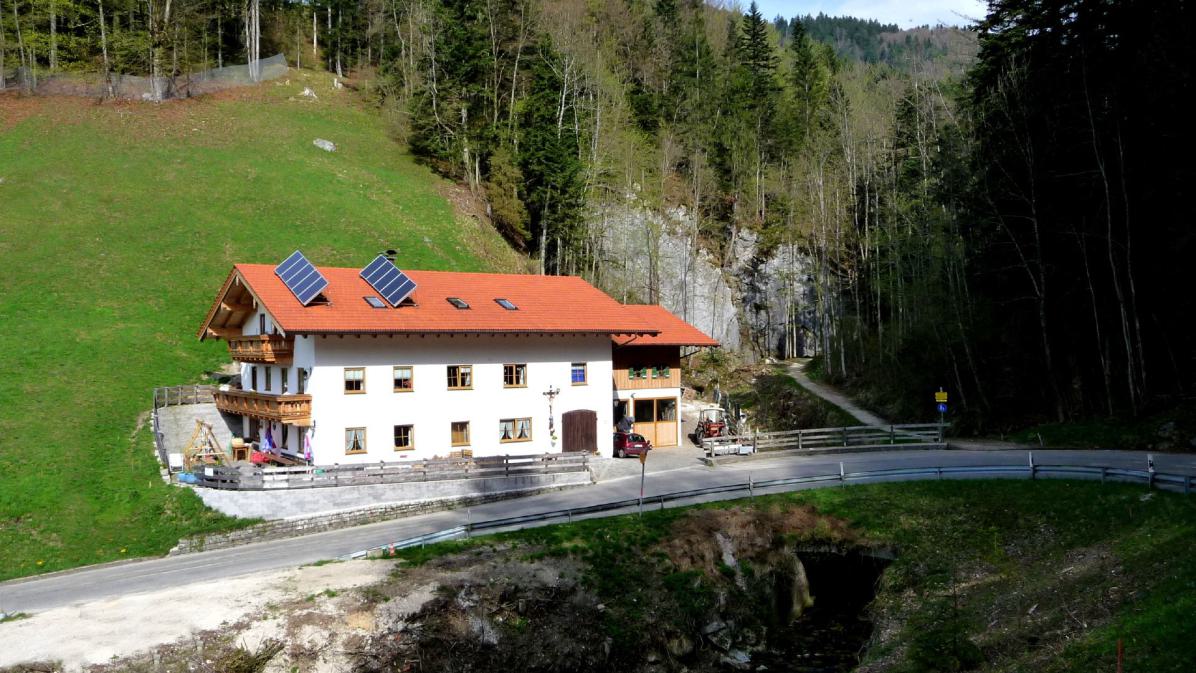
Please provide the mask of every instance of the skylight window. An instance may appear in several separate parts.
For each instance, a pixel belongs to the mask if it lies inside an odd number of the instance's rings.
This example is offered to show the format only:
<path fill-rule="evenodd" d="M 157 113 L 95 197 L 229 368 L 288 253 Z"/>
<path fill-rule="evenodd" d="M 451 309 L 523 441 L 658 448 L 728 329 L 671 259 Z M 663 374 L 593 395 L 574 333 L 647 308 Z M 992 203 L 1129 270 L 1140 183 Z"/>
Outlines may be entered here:
<path fill-rule="evenodd" d="M 448 297 L 447 301 L 455 307 L 462 310 L 470 308 L 469 304 L 465 301 L 459 298 L 455 297 Z"/>
<path fill-rule="evenodd" d="M 495 301 L 497 303 L 503 308 L 507 310 L 518 310 L 517 306 L 507 299 L 503 298 L 496 298 Z"/>
<path fill-rule="evenodd" d="M 385 308 L 385 304 L 383 303 L 381 299 L 376 296 L 370 295 L 362 298 L 372 307 L 378 309 Z"/>

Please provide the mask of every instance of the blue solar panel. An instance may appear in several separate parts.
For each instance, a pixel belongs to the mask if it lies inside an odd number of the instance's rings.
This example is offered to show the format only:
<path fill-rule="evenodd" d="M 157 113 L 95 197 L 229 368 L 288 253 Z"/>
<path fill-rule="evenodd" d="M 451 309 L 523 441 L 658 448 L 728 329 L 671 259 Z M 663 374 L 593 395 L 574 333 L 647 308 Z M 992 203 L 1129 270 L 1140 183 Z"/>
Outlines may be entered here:
<path fill-rule="evenodd" d="M 379 255 L 366 268 L 361 271 L 360 276 L 364 279 L 392 306 L 396 307 L 416 289 L 416 283 L 394 265 L 392 261 L 383 255 Z"/>
<path fill-rule="evenodd" d="M 296 251 L 276 268 L 275 272 L 305 307 L 314 299 L 328 286 L 328 282 L 318 270 L 304 257 L 300 251 Z"/>

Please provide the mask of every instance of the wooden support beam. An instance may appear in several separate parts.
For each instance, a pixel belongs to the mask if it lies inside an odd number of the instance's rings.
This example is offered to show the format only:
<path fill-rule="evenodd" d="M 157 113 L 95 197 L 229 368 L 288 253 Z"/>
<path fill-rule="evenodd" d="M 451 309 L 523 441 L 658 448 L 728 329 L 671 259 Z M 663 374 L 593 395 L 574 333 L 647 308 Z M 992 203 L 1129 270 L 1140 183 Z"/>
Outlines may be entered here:
<path fill-rule="evenodd" d="M 248 313 L 254 310 L 253 306 L 246 304 L 240 304 L 225 302 L 222 301 L 220 306 L 222 310 L 228 311 L 232 313 Z"/>
<path fill-rule="evenodd" d="M 219 327 L 207 327 L 207 333 L 209 337 L 226 339 L 233 337 L 241 336 L 241 331 L 239 328 Z"/>

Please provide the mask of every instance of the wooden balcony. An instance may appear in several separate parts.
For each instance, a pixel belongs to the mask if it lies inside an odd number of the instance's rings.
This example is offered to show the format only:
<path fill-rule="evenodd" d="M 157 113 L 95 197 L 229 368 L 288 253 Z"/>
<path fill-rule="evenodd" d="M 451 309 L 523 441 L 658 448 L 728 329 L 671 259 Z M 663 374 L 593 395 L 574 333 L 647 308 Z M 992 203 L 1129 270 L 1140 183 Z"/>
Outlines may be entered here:
<path fill-rule="evenodd" d="M 222 391 L 218 390 L 213 393 L 216 406 L 222 412 L 300 426 L 311 426 L 311 396 L 307 394 L 274 395 L 242 390 L 234 390 Z"/>
<path fill-rule="evenodd" d="M 231 336 L 227 337 L 230 356 L 236 361 L 269 364 L 290 364 L 293 358 L 294 338 L 289 338 L 278 335 L 252 335 L 248 336 Z"/>

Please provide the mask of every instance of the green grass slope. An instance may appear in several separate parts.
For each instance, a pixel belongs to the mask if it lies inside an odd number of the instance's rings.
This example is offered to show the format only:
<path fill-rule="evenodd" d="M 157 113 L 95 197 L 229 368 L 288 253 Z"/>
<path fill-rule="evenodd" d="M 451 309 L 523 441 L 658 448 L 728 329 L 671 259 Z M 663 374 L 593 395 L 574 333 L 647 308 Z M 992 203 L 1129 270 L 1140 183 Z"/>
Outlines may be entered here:
<path fill-rule="evenodd" d="M 1144 486 L 1094 482 L 983 480 L 873 484 L 821 489 L 559 525 L 402 550 L 396 554 L 414 566 L 446 554 L 461 553 L 452 570 L 468 569 L 470 555 L 483 548 L 505 549 L 522 558 L 568 557 L 582 564 L 584 581 L 609 608 L 604 628 L 617 640 L 627 638 L 644 653 L 672 628 L 686 629 L 679 606 L 689 606 L 697 616 L 687 625 L 695 631 L 711 621 L 716 607 L 735 601 L 726 578 L 686 576 L 661 553 L 663 544 L 699 544 L 718 530 L 735 540 L 760 534 L 732 523 L 746 521 L 792 522 L 793 533 L 778 525 L 774 543 L 798 541 L 893 548 L 897 557 L 882 576 L 868 614 L 876 627 L 858 672 L 943 673 L 972 670 L 982 673 L 1087 673 L 1117 671 L 1117 643 L 1123 642 L 1125 672 L 1187 673 L 1196 669 L 1196 538 L 1196 501 L 1189 495 L 1148 491 Z M 705 510 L 764 512 L 768 516 L 698 517 Z M 816 604 L 823 587 L 810 587 Z M 623 627 L 651 623 L 653 629 Z M 715 528 L 717 521 L 730 522 L 731 527 Z"/>
<path fill-rule="evenodd" d="M 446 197 L 454 188 L 418 165 L 386 134 L 384 122 L 347 90 L 334 91 L 323 74 L 291 72 L 291 79 L 201 99 L 163 104 L 95 105 L 91 100 L 0 98 L 0 579 L 132 556 L 163 553 L 183 535 L 238 525 L 204 508 L 192 493 L 160 483 L 145 424 L 153 387 L 193 382 L 228 360 L 223 343 L 198 343 L 194 335 L 231 265 L 236 261 L 276 262 L 298 247 L 319 264 L 365 265 L 380 248 L 399 247 L 401 265 L 415 269 L 512 270 L 519 260 L 488 226 L 456 214 Z M 334 154 L 313 147 L 314 138 L 327 138 L 339 146 Z M 319 101 L 296 100 L 304 85 L 316 90 Z"/>

